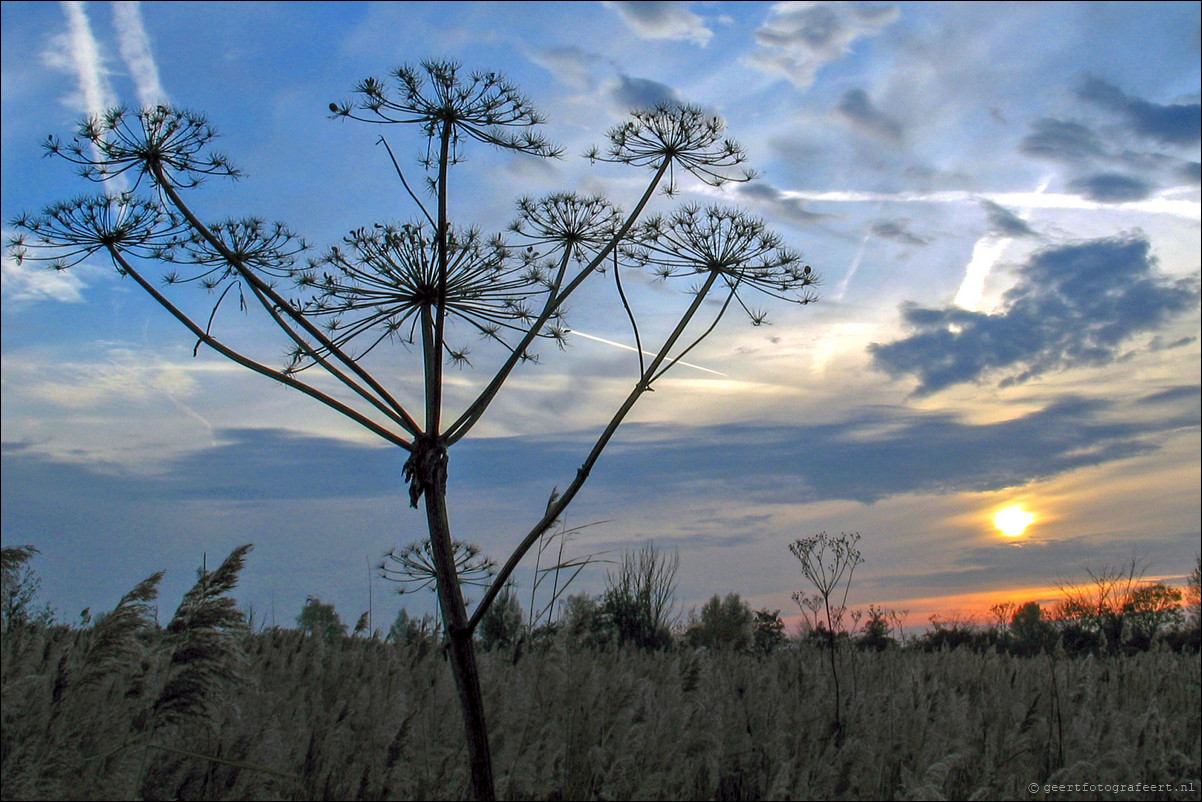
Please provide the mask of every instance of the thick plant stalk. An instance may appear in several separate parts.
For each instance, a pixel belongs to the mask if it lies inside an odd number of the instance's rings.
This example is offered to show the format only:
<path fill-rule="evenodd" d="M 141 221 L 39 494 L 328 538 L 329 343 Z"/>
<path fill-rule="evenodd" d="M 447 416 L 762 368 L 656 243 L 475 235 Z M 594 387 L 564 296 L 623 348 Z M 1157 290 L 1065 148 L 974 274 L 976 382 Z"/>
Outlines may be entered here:
<path fill-rule="evenodd" d="M 437 579 L 437 590 L 448 639 L 449 657 L 463 717 L 470 767 L 471 794 L 474 799 L 484 801 L 495 799 L 489 740 L 472 630 L 468 625 L 467 612 L 454 563 L 453 549 L 445 501 L 445 450 L 440 444 L 430 446 L 442 454 L 433 461 L 441 463 L 442 470 L 431 477 L 433 481 L 425 487 L 425 508 Z"/>

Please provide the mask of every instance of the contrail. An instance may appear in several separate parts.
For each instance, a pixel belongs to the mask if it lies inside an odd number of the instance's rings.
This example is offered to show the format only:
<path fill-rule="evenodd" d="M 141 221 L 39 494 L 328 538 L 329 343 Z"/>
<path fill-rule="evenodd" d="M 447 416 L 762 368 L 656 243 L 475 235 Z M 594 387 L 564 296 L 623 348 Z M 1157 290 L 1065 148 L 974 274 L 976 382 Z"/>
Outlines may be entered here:
<path fill-rule="evenodd" d="M 869 228 L 861 242 L 858 250 L 844 278 L 840 283 L 835 301 L 842 301 L 845 295 L 851 280 L 854 277 L 860 266 L 865 252 L 866 246 L 871 236 L 872 228 L 871 223 Z M 882 203 L 878 201 L 871 218 L 874 224 L 880 210 Z"/>
<path fill-rule="evenodd" d="M 66 40 L 69 62 L 77 77 L 82 98 L 83 111 L 89 115 L 98 116 L 117 104 L 106 75 L 98 43 L 93 34 L 83 2 L 65 1 L 60 3 L 68 23 L 68 33 Z M 105 182 L 105 191 L 111 195 L 119 194 L 127 188 L 127 183 L 122 176 L 117 176 Z M 99 160 L 101 155 L 93 144 L 93 154 Z"/>
<path fill-rule="evenodd" d="M 72 65 L 76 73 L 85 111 L 91 114 L 101 114 L 115 103 L 112 91 L 108 83 L 103 66 L 98 43 L 93 35 L 83 2 L 67 1 L 60 4 L 67 19 L 68 27 L 67 44 Z"/>
<path fill-rule="evenodd" d="M 581 332 L 575 329 L 571 329 L 570 333 L 581 337 L 627 351 L 638 353 L 636 348 L 624 344 Z M 681 361 L 676 364 L 696 369 L 704 372 L 723 377 L 728 377 L 728 374 L 723 373 L 691 363 Z M 656 355 L 646 351 L 642 351 L 643 355 L 651 357 Z"/>
<path fill-rule="evenodd" d="M 1192 200 L 1176 200 L 1169 197 L 1186 188 L 1169 188 L 1157 197 L 1122 203 L 1103 203 L 1072 194 L 1033 192 L 981 192 L 951 191 L 927 193 L 893 193 L 838 191 L 816 192 L 781 190 L 780 197 L 813 202 L 857 202 L 924 203 L 976 203 L 983 199 L 992 201 L 1002 206 L 1032 209 L 1128 210 L 1156 214 L 1166 214 L 1192 220 L 1202 219 L 1202 204 Z"/>
<path fill-rule="evenodd" d="M 112 3 L 114 27 L 118 36 L 119 51 L 129 70 L 141 106 L 150 106 L 165 102 L 167 95 L 160 82 L 149 39 L 144 27 L 138 2 L 121 1 Z"/>

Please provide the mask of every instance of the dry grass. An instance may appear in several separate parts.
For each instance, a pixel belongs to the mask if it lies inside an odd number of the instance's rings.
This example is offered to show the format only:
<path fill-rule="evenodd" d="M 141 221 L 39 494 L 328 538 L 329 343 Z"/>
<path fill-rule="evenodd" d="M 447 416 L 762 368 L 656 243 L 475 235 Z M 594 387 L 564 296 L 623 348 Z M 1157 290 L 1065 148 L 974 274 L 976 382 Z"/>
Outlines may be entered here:
<path fill-rule="evenodd" d="M 553 643 L 514 659 L 500 649 L 481 657 L 500 795 L 516 799 L 940 799 L 1028 799 L 1028 782 L 1189 782 L 1201 789 L 1199 657 L 1158 651 L 1123 657 L 1055 661 L 969 653 L 844 653 L 847 688 L 842 742 L 832 733 L 829 671 L 819 650 L 804 646 L 767 657 L 707 652 L 578 651 Z M 171 678 L 178 633 L 148 629 L 137 636 L 141 657 L 108 666 L 102 678 L 88 661 L 96 652 L 97 630 L 26 628 L 7 634 L 3 646 L 3 722 L 1 761 L 4 799 L 129 798 L 132 787 L 142 799 L 455 799 L 468 794 L 462 731 L 449 671 L 437 646 L 347 639 L 331 644 L 293 631 L 227 632 L 239 646 L 209 657 L 229 663 L 226 674 L 211 667 L 205 692 L 221 694 L 197 707 L 178 707 L 167 728 L 152 714 Z M 145 738 L 149 730 L 158 749 L 118 748 Z M 1079 798 L 1149 798 L 1149 794 L 1077 794 Z"/>

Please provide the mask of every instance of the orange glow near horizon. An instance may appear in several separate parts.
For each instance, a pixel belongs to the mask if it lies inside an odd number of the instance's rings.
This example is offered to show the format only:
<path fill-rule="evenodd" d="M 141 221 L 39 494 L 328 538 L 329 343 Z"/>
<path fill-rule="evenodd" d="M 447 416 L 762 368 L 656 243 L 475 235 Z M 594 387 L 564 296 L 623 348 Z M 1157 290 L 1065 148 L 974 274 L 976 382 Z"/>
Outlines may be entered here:
<path fill-rule="evenodd" d="M 994 517 L 994 525 L 1008 537 L 1020 537 L 1025 530 L 1035 519 L 1035 515 L 1027 511 L 1020 505 L 1013 505 L 1000 510 Z"/>
<path fill-rule="evenodd" d="M 953 593 L 947 595 L 888 599 L 876 603 L 882 608 L 899 612 L 906 611 L 904 626 L 911 635 L 920 634 L 930 627 L 932 615 L 943 621 L 960 621 L 982 626 L 992 623 L 994 618 L 991 608 L 995 605 L 1009 603 L 1018 606 L 1033 601 L 1038 602 L 1047 614 L 1051 614 L 1056 603 L 1065 597 L 1066 591 L 1082 590 L 1089 591 L 1092 585 L 1087 581 L 1064 585 L 1057 583 L 1042 585 L 1020 585 L 1007 589 Z M 1161 582 L 1177 587 L 1185 583 L 1187 577 L 1171 575 L 1145 576 L 1138 581 L 1139 586 Z M 790 634 L 795 634 L 802 618 L 800 614 L 785 615 L 782 610 L 782 617 Z M 851 604 L 851 608 L 866 609 L 867 603 L 861 605 Z M 850 619 L 844 622 L 850 626 Z"/>

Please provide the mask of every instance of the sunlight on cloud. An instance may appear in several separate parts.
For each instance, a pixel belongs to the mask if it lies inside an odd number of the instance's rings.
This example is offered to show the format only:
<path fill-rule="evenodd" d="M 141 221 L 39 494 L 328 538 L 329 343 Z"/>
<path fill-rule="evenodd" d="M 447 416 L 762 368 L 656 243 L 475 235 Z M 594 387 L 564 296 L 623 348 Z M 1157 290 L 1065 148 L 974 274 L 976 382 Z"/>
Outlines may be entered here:
<path fill-rule="evenodd" d="M 116 349 L 111 352 L 107 362 L 69 365 L 60 365 L 57 373 L 69 378 L 34 382 L 28 390 L 31 395 L 55 406 L 81 409 L 115 401 L 144 402 L 154 397 L 164 395 L 172 398 L 193 394 L 197 388 L 197 381 L 185 371 L 162 360 L 146 354 L 124 349 Z"/>
<path fill-rule="evenodd" d="M 1008 238 L 997 238 L 989 236 L 982 238 L 975 243 L 970 261 L 966 268 L 964 279 L 954 299 L 954 304 L 970 311 L 977 311 L 985 291 L 986 280 L 995 264 L 1001 259 L 1012 240 Z"/>
<path fill-rule="evenodd" d="M 53 271 L 30 263 L 18 264 L 6 250 L 3 255 L 2 270 L 0 274 L 0 290 L 6 302 L 32 302 L 49 300 L 67 303 L 79 303 L 84 301 L 84 291 L 88 286 L 83 276 L 96 275 L 99 271 L 86 265 L 80 265 L 70 271 Z M 6 242 L 11 240 L 11 233 L 6 231 L 3 236 Z"/>

